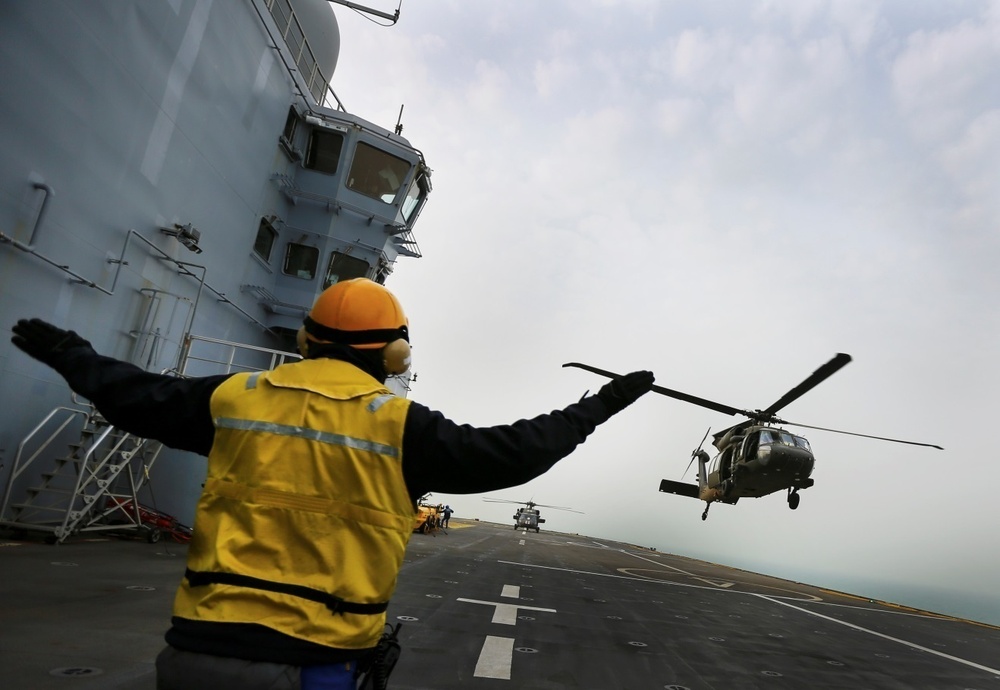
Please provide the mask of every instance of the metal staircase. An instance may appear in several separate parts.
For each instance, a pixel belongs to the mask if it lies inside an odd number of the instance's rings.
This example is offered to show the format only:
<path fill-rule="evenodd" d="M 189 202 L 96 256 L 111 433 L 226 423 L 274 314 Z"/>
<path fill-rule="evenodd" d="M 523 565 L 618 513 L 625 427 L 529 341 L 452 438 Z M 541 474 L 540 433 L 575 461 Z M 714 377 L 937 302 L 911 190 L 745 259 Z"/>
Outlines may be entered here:
<path fill-rule="evenodd" d="M 78 407 L 58 407 L 51 412 L 18 445 L 0 508 L 0 524 L 16 530 L 46 532 L 49 543 L 62 543 L 68 536 L 86 532 L 133 529 L 155 542 L 160 533 L 143 522 L 137 493 L 148 480 L 149 473 L 162 447 L 160 443 L 128 434 L 112 426 L 89 403 Z M 18 481 L 31 483 L 22 489 L 25 499 L 19 503 L 11 503 L 10 498 Z M 36 472 L 45 460 L 53 463 L 48 471 Z M 59 447 L 67 447 L 65 454 L 58 454 Z"/>

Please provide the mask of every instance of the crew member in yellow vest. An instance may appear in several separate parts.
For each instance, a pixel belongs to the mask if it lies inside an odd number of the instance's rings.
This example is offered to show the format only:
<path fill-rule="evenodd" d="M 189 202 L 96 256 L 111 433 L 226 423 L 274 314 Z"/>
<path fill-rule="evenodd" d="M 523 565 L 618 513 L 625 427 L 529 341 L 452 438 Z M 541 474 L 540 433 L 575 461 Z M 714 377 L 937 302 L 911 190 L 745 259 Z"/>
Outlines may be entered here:
<path fill-rule="evenodd" d="M 357 685 L 358 670 L 369 663 L 385 627 L 385 614 L 412 530 L 417 499 L 428 492 L 477 493 L 521 484 L 543 473 L 577 446 L 600 424 L 651 389 L 654 375 L 643 370 L 611 380 L 597 393 L 559 410 L 507 425 L 478 428 L 458 424 L 416 402 L 395 395 L 384 385 L 388 376 L 404 374 L 410 365 L 409 324 L 395 295 L 367 278 L 338 282 L 319 295 L 297 336 L 302 360 L 269 371 L 184 379 L 142 371 L 133 365 L 98 354 L 82 337 L 37 319 L 19 321 L 14 328 L 13 344 L 61 373 L 75 392 L 90 400 L 112 424 L 135 435 L 208 456 L 207 478 L 197 509 L 185 576 L 178 590 L 166 648 L 157 660 L 157 686 L 163 690 L 205 688 L 349 690 Z"/>

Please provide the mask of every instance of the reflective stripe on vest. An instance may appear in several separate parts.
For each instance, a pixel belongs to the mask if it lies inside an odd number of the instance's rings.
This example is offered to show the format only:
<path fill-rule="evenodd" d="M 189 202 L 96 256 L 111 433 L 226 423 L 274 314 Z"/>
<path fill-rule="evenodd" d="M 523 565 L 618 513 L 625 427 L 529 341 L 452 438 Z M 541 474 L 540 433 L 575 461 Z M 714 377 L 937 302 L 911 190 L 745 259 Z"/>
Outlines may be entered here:
<path fill-rule="evenodd" d="M 297 437 L 326 444 L 339 445 L 356 449 L 374 452 L 394 458 L 399 456 L 398 449 L 394 447 L 348 436 L 306 428 L 275 423 L 242 419 L 218 418 L 214 420 L 216 428 L 225 428 L 244 431 L 252 431 Z"/>

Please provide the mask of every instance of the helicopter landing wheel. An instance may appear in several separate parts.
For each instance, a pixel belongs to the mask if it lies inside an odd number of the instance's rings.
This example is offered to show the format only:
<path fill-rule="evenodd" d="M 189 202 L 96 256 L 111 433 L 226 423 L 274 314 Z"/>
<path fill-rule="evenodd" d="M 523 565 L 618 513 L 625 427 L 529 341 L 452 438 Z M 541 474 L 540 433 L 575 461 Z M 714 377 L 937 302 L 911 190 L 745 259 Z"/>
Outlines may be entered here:
<path fill-rule="evenodd" d="M 795 510 L 799 505 L 801 496 L 797 493 L 797 489 L 789 492 L 788 499 L 788 504 L 790 509 Z"/>

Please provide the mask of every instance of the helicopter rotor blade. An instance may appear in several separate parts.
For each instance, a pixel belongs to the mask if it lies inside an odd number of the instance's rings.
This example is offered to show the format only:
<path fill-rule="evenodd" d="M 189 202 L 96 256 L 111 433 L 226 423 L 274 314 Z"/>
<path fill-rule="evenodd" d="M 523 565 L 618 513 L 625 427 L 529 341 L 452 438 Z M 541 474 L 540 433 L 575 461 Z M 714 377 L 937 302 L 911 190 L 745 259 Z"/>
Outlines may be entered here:
<path fill-rule="evenodd" d="M 804 424 L 782 420 L 781 424 L 800 427 L 804 428 L 860 437 L 898 443 L 932 448 L 943 450 L 945 449 L 938 445 L 891 438 L 865 434 Z"/>
<path fill-rule="evenodd" d="M 583 514 L 583 512 L 571 508 L 542 504 L 533 504 L 537 507 L 544 507 L 544 508 L 561 510 L 571 512 Z"/>
<path fill-rule="evenodd" d="M 681 479 L 683 480 L 687 473 L 690 469 L 694 461 L 701 449 L 710 432 L 711 428 L 710 426 L 706 432 L 698 446 L 691 454 L 691 458 L 687 467 L 682 475 Z"/>
<path fill-rule="evenodd" d="M 674 390 L 653 384 L 651 390 L 653 392 L 729 415 L 750 415 L 747 411 Z M 619 374 L 588 365 L 572 362 L 561 365 L 565 367 L 576 367 L 610 378 L 618 378 Z"/>
<path fill-rule="evenodd" d="M 698 446 L 695 452 L 695 454 L 699 451 L 700 451 L 711 430 L 710 426 L 706 431 L 706 432 Z"/>
<path fill-rule="evenodd" d="M 789 391 L 766 409 L 759 411 L 762 419 L 767 419 L 778 411 L 803 395 L 848 364 L 852 359 L 850 355 L 839 352 L 835 357 L 815 371 L 801 383 Z"/>
<path fill-rule="evenodd" d="M 689 463 L 681 477 L 681 480 L 683 480 L 690 469 L 696 457 L 697 453 L 693 452 L 690 459 Z"/>

